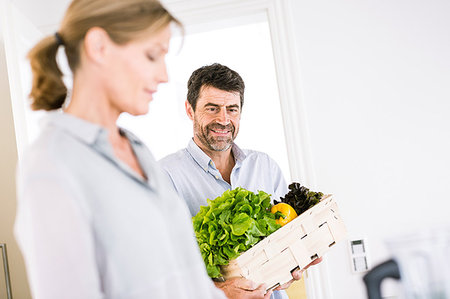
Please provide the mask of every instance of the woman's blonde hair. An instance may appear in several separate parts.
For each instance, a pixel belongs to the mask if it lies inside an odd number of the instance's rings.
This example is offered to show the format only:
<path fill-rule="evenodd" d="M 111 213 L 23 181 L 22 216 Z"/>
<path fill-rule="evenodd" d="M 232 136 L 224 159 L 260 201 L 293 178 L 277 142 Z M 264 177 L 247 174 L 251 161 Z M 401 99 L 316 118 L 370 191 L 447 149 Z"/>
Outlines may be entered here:
<path fill-rule="evenodd" d="M 67 89 L 62 80 L 62 73 L 57 64 L 56 59 L 57 51 L 60 45 L 64 45 L 65 52 L 71 71 L 75 72 L 80 62 L 80 51 L 82 43 L 87 32 L 90 28 L 99 27 L 107 32 L 112 41 L 118 44 L 124 44 L 130 41 L 158 31 L 164 28 L 172 22 L 182 27 L 181 23 L 168 12 L 158 0 L 74 0 L 67 10 L 58 33 L 42 39 L 27 55 L 30 60 L 33 76 L 32 88 L 30 95 L 32 102 L 31 106 L 33 110 L 52 110 L 61 108 L 67 96 Z"/>

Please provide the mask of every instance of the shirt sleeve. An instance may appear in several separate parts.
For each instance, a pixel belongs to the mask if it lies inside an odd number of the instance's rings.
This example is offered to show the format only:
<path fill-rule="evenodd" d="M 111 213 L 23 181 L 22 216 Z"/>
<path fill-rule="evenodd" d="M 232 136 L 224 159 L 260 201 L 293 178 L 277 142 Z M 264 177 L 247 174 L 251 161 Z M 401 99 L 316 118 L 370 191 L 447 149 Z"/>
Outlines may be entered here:
<path fill-rule="evenodd" d="M 69 175 L 57 170 L 53 164 L 41 162 L 18 171 L 18 206 L 15 227 L 15 235 L 24 257 L 27 268 L 27 272 L 33 298 L 41 299 L 103 298 L 95 255 L 93 236 L 86 213 L 81 212 L 80 191 L 75 186 Z"/>
<path fill-rule="evenodd" d="M 170 182 L 170 184 L 174 189 L 177 193 L 178 195 L 179 193 L 179 192 L 176 187 L 175 183 L 171 176 L 169 171 L 165 168 L 163 164 L 159 163 L 158 162 L 158 166 L 159 166 L 164 177 L 167 181 L 168 182 Z"/>

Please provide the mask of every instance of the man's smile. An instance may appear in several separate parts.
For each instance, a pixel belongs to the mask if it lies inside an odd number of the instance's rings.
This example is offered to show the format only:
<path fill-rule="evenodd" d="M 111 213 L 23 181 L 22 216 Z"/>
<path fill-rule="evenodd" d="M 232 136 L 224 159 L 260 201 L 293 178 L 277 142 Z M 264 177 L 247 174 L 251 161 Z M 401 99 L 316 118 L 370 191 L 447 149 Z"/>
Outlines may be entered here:
<path fill-rule="evenodd" d="M 215 129 L 211 129 L 209 130 L 218 135 L 224 136 L 229 134 L 230 132 L 231 134 L 231 130 L 221 130 Z"/>

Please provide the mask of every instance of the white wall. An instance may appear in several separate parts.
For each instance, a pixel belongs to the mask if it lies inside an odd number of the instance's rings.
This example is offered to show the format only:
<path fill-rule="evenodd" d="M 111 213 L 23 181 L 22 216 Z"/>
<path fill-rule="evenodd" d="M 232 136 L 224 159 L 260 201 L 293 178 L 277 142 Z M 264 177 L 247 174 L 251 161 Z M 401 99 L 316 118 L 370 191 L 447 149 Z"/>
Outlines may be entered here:
<path fill-rule="evenodd" d="M 450 175 L 450 2 L 446 0 L 416 1 L 405 0 L 339 1 L 327 0 L 305 1 L 293 1 L 297 45 L 301 69 L 303 90 L 311 139 L 316 184 L 319 189 L 335 194 L 351 235 L 367 237 L 373 265 L 388 258 L 388 252 L 384 244 L 385 239 L 415 229 L 449 223 Z M 360 275 L 351 274 L 346 244 L 341 244 L 327 256 L 332 292 L 336 298 L 367 298 Z M 388 296 L 396 293 L 395 285 L 385 291 Z"/>
<path fill-rule="evenodd" d="M 0 137 L 0 163 L 1 167 L 0 174 L 0 243 L 6 243 L 8 256 L 11 285 L 14 298 L 23 299 L 31 298 L 30 292 L 28 286 L 24 263 L 17 244 L 13 235 L 13 227 L 15 216 L 16 207 L 15 178 L 15 171 L 17 159 L 17 152 L 14 126 L 10 96 L 10 91 L 4 46 L 3 25 L 0 21 Z M 3 278 L 3 264 L 0 260 L 1 281 L 0 282 L 0 298 L 6 298 L 6 291 L 5 282 Z"/>

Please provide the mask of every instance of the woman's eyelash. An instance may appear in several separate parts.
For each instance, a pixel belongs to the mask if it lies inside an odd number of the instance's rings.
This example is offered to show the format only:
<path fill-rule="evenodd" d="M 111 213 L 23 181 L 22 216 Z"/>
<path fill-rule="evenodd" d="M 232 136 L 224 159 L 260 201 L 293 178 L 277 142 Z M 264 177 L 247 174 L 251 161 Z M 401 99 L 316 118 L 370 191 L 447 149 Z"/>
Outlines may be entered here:
<path fill-rule="evenodd" d="M 147 58 L 151 61 L 155 61 L 155 57 L 153 55 L 147 54 L 146 53 Z"/>

